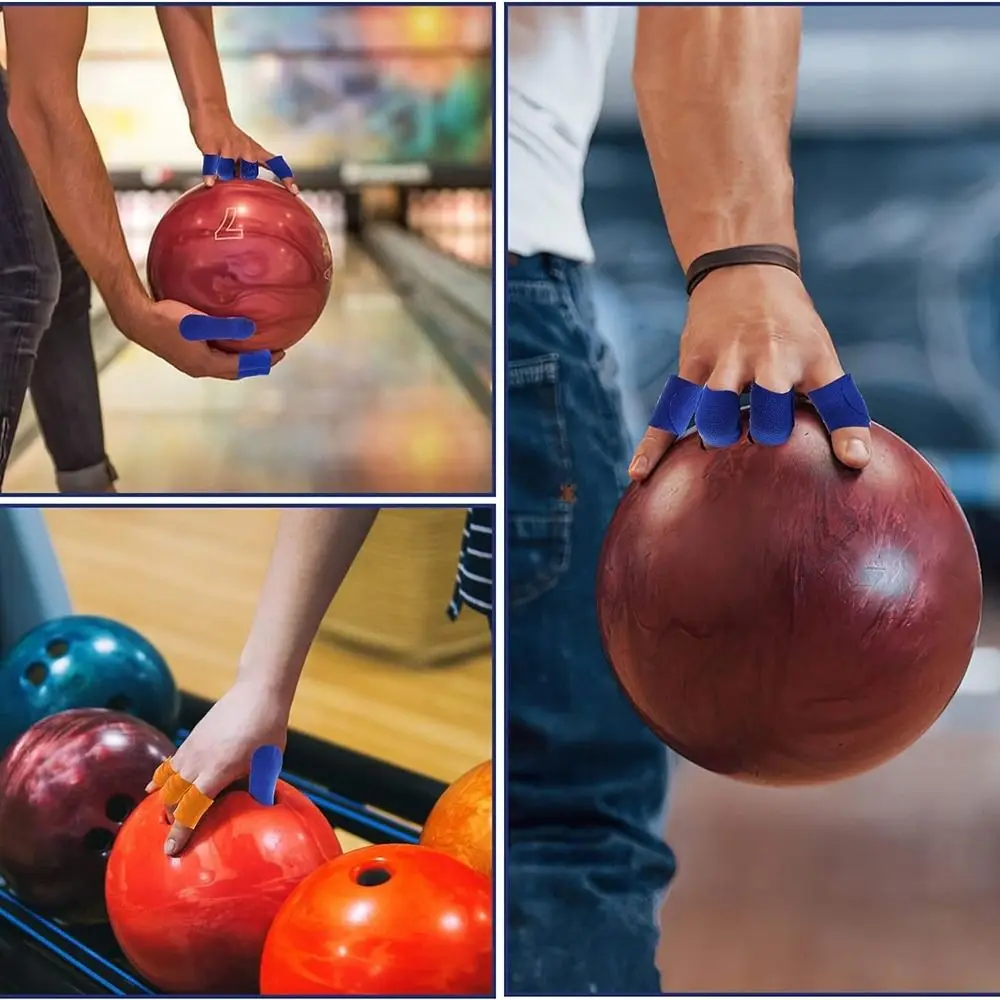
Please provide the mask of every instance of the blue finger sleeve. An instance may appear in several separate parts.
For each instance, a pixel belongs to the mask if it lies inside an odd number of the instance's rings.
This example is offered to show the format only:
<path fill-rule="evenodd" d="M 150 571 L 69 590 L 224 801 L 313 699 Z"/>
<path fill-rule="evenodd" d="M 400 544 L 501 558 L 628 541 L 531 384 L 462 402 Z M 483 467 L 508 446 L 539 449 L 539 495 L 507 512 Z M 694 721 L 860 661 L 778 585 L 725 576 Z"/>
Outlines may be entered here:
<path fill-rule="evenodd" d="M 220 157 L 218 154 L 205 154 L 203 158 L 203 163 L 202 176 L 216 176 L 218 172 Z"/>
<path fill-rule="evenodd" d="M 282 752 L 277 745 L 264 745 L 255 750 L 251 758 L 249 776 L 249 793 L 258 803 L 268 806 L 274 805 L 276 787 L 282 765 Z"/>
<path fill-rule="evenodd" d="M 259 174 L 259 165 L 255 162 L 251 162 L 239 160 L 239 175 L 241 180 L 254 180 L 258 178 Z"/>
<path fill-rule="evenodd" d="M 255 324 L 250 320 L 242 317 L 224 318 L 213 317 L 197 314 L 189 314 L 182 319 L 179 325 L 181 336 L 189 341 L 230 340 L 245 340 L 255 333 Z"/>
<path fill-rule="evenodd" d="M 235 160 L 232 158 L 219 156 L 218 169 L 217 173 L 220 180 L 226 181 L 234 179 L 235 175 Z"/>
<path fill-rule="evenodd" d="M 831 432 L 846 427 L 868 427 L 871 422 L 867 406 L 851 375 L 846 374 L 838 379 L 809 393 L 808 398 L 815 408 L 827 429 Z"/>
<path fill-rule="evenodd" d="M 293 177 L 293 172 L 283 157 L 279 155 L 272 158 L 265 163 L 266 168 L 272 172 L 277 177 L 283 180 Z"/>
<path fill-rule="evenodd" d="M 749 424 L 750 436 L 755 443 L 767 446 L 776 446 L 786 443 L 791 435 L 794 424 L 795 397 L 793 390 L 783 393 L 777 393 L 753 383 L 750 390 L 750 415 Z"/>
<path fill-rule="evenodd" d="M 724 447 L 734 444 L 740 439 L 741 431 L 740 420 L 741 416 L 740 395 L 732 390 L 714 390 L 706 387 L 701 394 L 696 411 L 695 419 L 697 431 L 705 444 L 714 447 Z"/>
<path fill-rule="evenodd" d="M 270 350 L 263 349 L 240 354 L 238 365 L 238 378 L 245 378 L 270 374 L 272 359 Z"/>
<path fill-rule="evenodd" d="M 686 431 L 696 410 L 703 387 L 676 375 L 670 375 L 662 391 L 650 420 L 650 426 L 679 436 Z"/>

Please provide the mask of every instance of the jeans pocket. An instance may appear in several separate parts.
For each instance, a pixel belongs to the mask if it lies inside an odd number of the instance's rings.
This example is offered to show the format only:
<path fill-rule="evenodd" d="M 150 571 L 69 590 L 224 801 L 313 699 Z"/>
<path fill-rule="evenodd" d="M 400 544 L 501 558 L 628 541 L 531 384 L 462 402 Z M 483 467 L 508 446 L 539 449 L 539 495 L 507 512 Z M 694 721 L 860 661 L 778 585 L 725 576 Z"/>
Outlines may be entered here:
<path fill-rule="evenodd" d="M 560 389 L 559 356 L 552 354 L 509 363 L 508 369 L 507 420 L 508 467 L 510 471 L 507 498 L 507 557 L 510 606 L 524 605 L 554 587 L 569 567 L 573 503 L 567 494 L 571 487 L 571 460 Z"/>

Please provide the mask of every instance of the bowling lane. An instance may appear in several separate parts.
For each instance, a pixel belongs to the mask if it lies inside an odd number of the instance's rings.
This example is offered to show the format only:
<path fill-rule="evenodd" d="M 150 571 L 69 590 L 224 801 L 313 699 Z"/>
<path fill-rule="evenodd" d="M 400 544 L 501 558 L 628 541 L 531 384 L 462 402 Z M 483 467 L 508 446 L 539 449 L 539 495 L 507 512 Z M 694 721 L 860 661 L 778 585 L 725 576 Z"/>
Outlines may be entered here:
<path fill-rule="evenodd" d="M 814 789 L 768 789 L 746 786 L 682 763 L 676 772 L 671 793 L 668 839 L 678 855 L 678 875 L 663 909 L 659 960 L 667 993 L 994 993 L 1000 990 L 1000 960 L 995 943 L 1000 935 L 1000 798 L 1000 585 L 989 586 L 980 644 L 960 692 L 932 730 L 901 757 L 864 776 Z"/>
<path fill-rule="evenodd" d="M 330 303 L 317 326 L 268 377 L 230 383 L 190 379 L 128 344 L 102 374 L 101 385 L 108 452 L 119 471 L 121 492 L 353 493 L 484 492 L 492 491 L 492 420 L 474 402 L 368 255 L 341 233 L 330 232 L 337 263 Z M 52 491 L 52 467 L 41 440 L 34 440 L 11 465 L 4 488 L 11 493 Z M 134 238 L 136 257 L 141 255 L 142 238 Z"/>

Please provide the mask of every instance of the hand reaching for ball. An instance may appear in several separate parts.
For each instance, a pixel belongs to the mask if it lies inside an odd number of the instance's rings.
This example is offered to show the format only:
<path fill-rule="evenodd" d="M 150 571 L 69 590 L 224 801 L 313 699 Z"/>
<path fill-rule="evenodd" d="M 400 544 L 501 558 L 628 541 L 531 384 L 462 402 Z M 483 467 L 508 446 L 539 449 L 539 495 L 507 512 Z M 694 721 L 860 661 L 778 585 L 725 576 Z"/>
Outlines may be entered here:
<path fill-rule="evenodd" d="M 238 680 L 216 703 L 196 726 L 170 760 L 147 787 L 147 792 L 159 791 L 171 826 L 164 845 L 165 854 L 177 855 L 184 849 L 202 815 L 220 793 L 232 783 L 248 775 L 252 753 L 263 744 L 285 748 L 290 707 L 277 699 L 271 690 L 260 685 Z"/>

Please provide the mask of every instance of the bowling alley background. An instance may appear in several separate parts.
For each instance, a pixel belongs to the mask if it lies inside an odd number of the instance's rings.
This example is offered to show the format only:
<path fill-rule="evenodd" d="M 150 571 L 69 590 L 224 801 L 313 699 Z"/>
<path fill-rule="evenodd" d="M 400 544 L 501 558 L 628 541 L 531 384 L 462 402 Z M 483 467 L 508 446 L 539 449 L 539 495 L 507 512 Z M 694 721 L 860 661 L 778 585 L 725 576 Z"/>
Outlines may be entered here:
<path fill-rule="evenodd" d="M 131 347 L 112 326 L 97 295 L 92 314 L 109 453 L 120 475 L 121 492 L 384 492 L 489 493 L 492 489 L 492 375 L 493 9 L 491 5 L 224 6 L 214 9 L 217 38 L 234 121 L 290 162 L 308 204 L 328 234 L 334 258 L 332 293 L 326 312 L 271 376 L 232 387 L 196 383 Z M 199 183 L 201 153 L 196 149 L 152 6 L 93 7 L 79 77 L 81 99 L 111 173 L 129 248 L 142 276 L 153 230 L 179 194 Z M 20 427 L 4 488 L 13 492 L 49 492 L 53 475 L 30 405 Z"/>
<path fill-rule="evenodd" d="M 1000 980 L 995 944 L 1000 928 L 995 844 L 1000 837 L 995 776 L 1000 758 L 1000 613 L 996 580 L 1000 566 L 1000 306 L 997 266 L 1000 232 L 1000 106 L 996 55 L 1000 41 L 1000 12 L 994 7 L 806 6 L 799 101 L 793 142 L 798 224 L 805 280 L 875 418 L 918 448 L 941 470 L 974 525 L 986 579 L 986 608 L 980 643 L 960 692 L 933 730 L 900 758 L 864 777 L 809 791 L 751 789 L 682 764 L 674 774 L 667 836 L 678 855 L 679 872 L 664 909 L 661 960 L 667 991 L 852 992 L 997 991 Z M 585 207 L 597 253 L 597 300 L 601 324 L 620 357 L 631 429 L 639 435 L 675 362 L 686 303 L 683 280 L 666 235 L 636 116 L 629 77 L 635 12 L 626 11 L 610 66 L 607 98 L 587 169 Z"/>
<path fill-rule="evenodd" d="M 280 511 L 273 509 L 62 508 L 8 510 L 0 520 L 0 560 L 4 566 L 0 733 L 13 740 L 26 723 L 45 715 L 48 697 L 91 704 L 95 696 L 164 730 L 187 725 L 230 686 L 258 596 Z M 284 776 L 320 807 L 346 851 L 373 843 L 415 843 L 428 811 L 448 784 L 492 757 L 493 734 L 491 639 L 483 618 L 465 613 L 453 624 L 447 617 L 465 514 L 459 508 L 383 509 L 311 649 L 295 704 Z M 68 908 L 70 899 L 78 912 L 83 890 L 51 863 L 40 884 L 30 844 L 49 843 L 40 833 L 29 841 L 23 804 L 13 827 L 14 786 L 9 763 L 6 788 L 0 788 L 0 869 L 13 878 L 19 891 L 0 885 L 0 982 L 4 991 L 62 993 L 82 984 L 86 993 L 140 993 L 133 966 L 122 960 L 106 926 L 70 927 L 72 943 L 63 941 L 42 904 L 41 883 Z M 118 793 L 105 818 L 100 797 L 90 839 L 105 850 L 135 803 Z M 152 956 L 137 944 L 141 976 L 172 975 L 162 949 Z M 46 753 L 50 766 L 34 787 L 65 779 L 66 748 L 59 757 L 50 741 Z M 113 624 L 96 631 L 62 625 L 64 614 L 100 616 Z M 438 818 L 434 835 L 448 852 L 455 833 Z M 153 646 L 137 661 L 135 641 L 120 634 L 122 625 Z M 98 780 L 77 763 L 72 788 Z M 90 975 L 81 981 L 79 968 L 58 954 L 66 947 Z M 183 694 L 180 723 L 171 694 L 172 683 Z M 482 805 L 492 786 L 479 778 L 476 793 Z M 114 756 L 104 759 L 103 773 L 114 775 Z M 55 614 L 52 626 L 24 628 Z M 127 660 L 115 659 L 121 643 L 126 642 Z M 136 680 L 139 662 L 152 680 Z M 61 840 L 64 851 L 73 847 L 72 833 Z M 37 941 L 25 959 L 25 939 Z M 127 667 L 131 681 L 114 674 Z M 72 814 L 93 809 L 85 801 Z M 141 928 L 128 924 L 141 943 Z M 11 579 L 31 582 L 13 589 Z"/>

